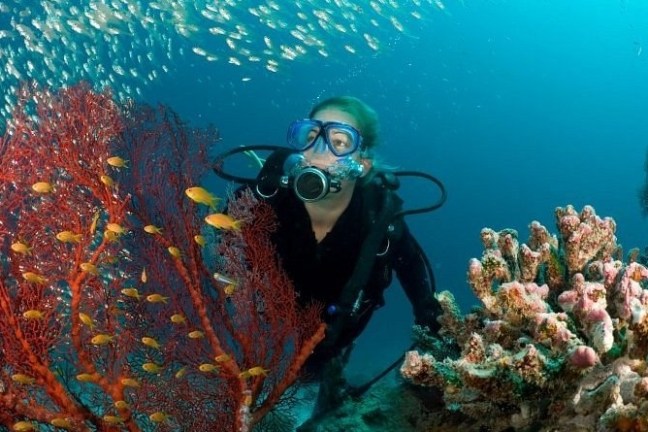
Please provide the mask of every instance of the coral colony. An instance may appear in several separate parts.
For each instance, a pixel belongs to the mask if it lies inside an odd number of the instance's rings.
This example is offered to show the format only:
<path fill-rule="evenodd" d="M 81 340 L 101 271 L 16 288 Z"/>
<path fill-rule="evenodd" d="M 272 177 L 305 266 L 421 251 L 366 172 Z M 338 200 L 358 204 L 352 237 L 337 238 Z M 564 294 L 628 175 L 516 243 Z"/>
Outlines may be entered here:
<path fill-rule="evenodd" d="M 294 382 L 302 365 L 324 334 L 317 307 L 299 308 L 290 282 L 278 265 L 269 238 L 275 222 L 271 210 L 245 192 L 229 203 L 228 215 L 219 212 L 217 198 L 200 185 L 210 167 L 207 157 L 210 145 L 219 140 L 216 129 L 195 130 L 185 126 L 169 109 L 132 105 L 118 107 L 108 93 L 96 93 L 84 84 L 53 92 L 33 86 L 23 87 L 0 147 L 0 425 L 15 431 L 68 429 L 77 431 L 204 430 L 247 431 L 273 408 L 285 402 L 285 390 Z"/>
<path fill-rule="evenodd" d="M 460 343 L 462 351 L 458 359 L 437 359 L 430 353 L 408 352 L 401 369 L 402 376 L 416 385 L 441 387 L 447 408 L 461 412 L 490 430 L 496 430 L 625 431 L 648 431 L 648 370 L 645 363 L 648 350 L 648 290 L 644 289 L 648 276 L 648 269 L 634 260 L 638 254 L 632 253 L 627 263 L 619 260 L 614 221 L 610 218 L 599 218 L 591 206 L 585 206 L 579 214 L 572 206 L 556 209 L 557 238 L 538 222 L 531 223 L 528 243 L 520 246 L 514 230 L 482 230 L 481 237 L 485 250 L 480 260 L 474 259 L 469 262 L 468 281 L 482 305 L 479 309 L 462 318 L 450 293 L 440 294 L 444 309 L 442 334 Z"/>

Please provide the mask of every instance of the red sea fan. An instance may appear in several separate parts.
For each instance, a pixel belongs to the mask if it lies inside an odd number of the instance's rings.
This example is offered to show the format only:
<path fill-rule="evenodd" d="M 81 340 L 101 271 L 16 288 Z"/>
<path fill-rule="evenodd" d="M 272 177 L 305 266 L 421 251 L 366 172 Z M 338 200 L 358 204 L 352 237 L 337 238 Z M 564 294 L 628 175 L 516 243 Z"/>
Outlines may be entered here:
<path fill-rule="evenodd" d="M 274 224 L 271 210 L 248 193 L 229 204 L 232 215 L 244 220 L 241 230 L 219 233 L 203 222 L 208 212 L 218 211 L 188 199 L 185 189 L 202 184 L 210 171 L 209 150 L 219 137 L 216 128 L 190 129 L 168 108 L 133 105 L 118 107 L 107 93 L 96 93 L 83 84 L 56 92 L 34 86 L 22 88 L 14 115 L 0 144 L 0 272 L 0 381 L 4 391 L 0 400 L 0 423 L 11 428 L 15 423 L 48 424 L 75 430 L 247 430 L 278 402 L 283 392 L 293 383 L 303 363 L 325 333 L 316 308 L 298 308 L 292 285 L 281 269 L 268 237 Z M 218 270 L 236 283 L 227 290 L 212 276 Z"/>

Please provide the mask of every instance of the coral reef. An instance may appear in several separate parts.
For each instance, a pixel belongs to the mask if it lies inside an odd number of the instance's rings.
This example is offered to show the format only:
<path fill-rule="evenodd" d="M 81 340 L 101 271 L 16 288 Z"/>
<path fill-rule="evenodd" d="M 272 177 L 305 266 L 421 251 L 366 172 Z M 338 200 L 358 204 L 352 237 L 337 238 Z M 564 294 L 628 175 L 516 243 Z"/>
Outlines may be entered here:
<path fill-rule="evenodd" d="M 482 306 L 462 317 L 450 292 L 441 293 L 439 297 L 444 309 L 441 336 L 455 340 L 463 348 L 458 358 L 443 358 L 432 353 L 409 351 L 401 368 L 401 376 L 414 385 L 441 388 L 447 410 L 462 413 L 487 430 L 554 431 L 648 431 L 648 372 L 646 361 L 648 345 L 647 289 L 648 269 L 634 260 L 621 261 L 615 234 L 616 227 L 612 218 L 600 218 L 589 205 L 578 212 L 570 205 L 555 211 L 558 235 L 553 235 L 538 222 L 531 223 L 529 240 L 520 246 L 515 230 L 482 230 L 483 256 L 469 262 L 468 281 Z"/>
<path fill-rule="evenodd" d="M 246 191 L 230 202 L 227 215 L 218 213 L 217 199 L 200 186 L 211 169 L 208 158 L 210 146 L 219 140 L 217 129 L 191 129 L 167 108 L 115 104 L 109 93 L 95 93 L 82 84 L 55 92 L 33 86 L 22 87 L 7 133 L 0 142 L 0 408 L 0 425 L 13 430 L 206 430 L 248 431 L 285 398 L 285 390 L 294 382 L 304 361 L 324 335 L 317 307 L 299 308 L 291 284 L 279 265 L 268 237 L 275 225 L 272 211 Z M 208 215 L 227 221 L 218 231 L 204 221 Z"/>

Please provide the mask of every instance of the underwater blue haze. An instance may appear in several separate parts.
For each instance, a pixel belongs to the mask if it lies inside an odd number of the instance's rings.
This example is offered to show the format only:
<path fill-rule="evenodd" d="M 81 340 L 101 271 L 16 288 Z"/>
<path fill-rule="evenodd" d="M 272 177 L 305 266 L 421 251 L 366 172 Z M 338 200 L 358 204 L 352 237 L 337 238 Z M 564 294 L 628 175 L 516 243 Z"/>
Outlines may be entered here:
<path fill-rule="evenodd" d="M 380 48 L 344 48 L 349 32 L 321 32 L 317 35 L 326 45 L 327 57 L 310 48 L 292 60 L 282 59 L 275 71 L 260 63 L 228 61 L 227 45 L 205 37 L 198 39 L 199 29 L 178 25 L 164 41 L 176 54 L 139 42 L 135 32 L 130 45 L 108 48 L 110 38 L 97 41 L 99 62 L 112 62 L 121 56 L 146 56 L 147 50 L 157 50 L 148 62 L 138 62 L 132 67 L 159 69 L 139 90 L 120 86 L 121 94 L 152 103 L 166 103 L 194 126 L 212 123 L 221 130 L 221 149 L 250 144 L 284 144 L 288 122 L 305 116 L 314 102 L 331 95 L 350 94 L 365 100 L 377 110 L 382 125 L 379 153 L 386 163 L 403 169 L 425 171 L 445 182 L 449 200 L 441 209 L 430 214 L 410 216 L 406 221 L 433 263 L 438 290 L 452 290 L 465 312 L 476 302 L 465 280 L 468 260 L 481 254 L 479 231 L 486 226 L 499 230 L 508 227 L 518 230 L 521 240 L 526 241 L 530 221 L 538 220 L 555 233 L 553 211 L 556 206 L 593 204 L 598 214 L 617 220 L 619 242 L 627 249 L 646 246 L 648 241 L 637 193 L 643 182 L 648 132 L 648 49 L 648 3 L 643 1 L 557 0 L 453 0 L 416 2 L 400 0 L 389 2 L 301 1 L 304 14 L 320 9 L 346 8 L 354 17 L 341 22 L 347 26 L 355 20 L 361 32 L 371 32 L 380 42 Z M 397 283 L 387 293 L 387 303 L 361 337 L 349 368 L 351 375 L 372 374 L 391 362 L 408 346 L 412 321 L 410 306 Z M 10 45 L 32 38 L 16 21 L 28 23 L 17 3 L 3 2 L 0 18 L 0 51 L 23 78 L 33 76 L 26 60 L 38 65 L 38 52 Z M 401 192 L 407 208 L 418 207 L 438 198 L 438 190 L 419 180 L 404 180 Z M 251 29 L 247 39 L 262 39 L 264 27 L 244 2 L 227 1 L 228 10 Z M 82 32 L 69 32 L 68 45 L 78 38 L 78 48 L 94 42 Z M 400 20 L 402 31 L 374 9 L 376 2 Z M 17 76 L 7 71 L 0 83 L 4 95 L 9 93 Z M 114 84 L 125 78 L 121 73 L 85 75 L 79 77 L 99 76 Z M 47 75 L 51 83 L 73 83 L 75 74 L 65 77 Z M 199 39 L 201 48 L 214 54 L 210 62 L 200 50 L 191 50 Z M 291 40 L 278 29 L 267 30 L 276 39 Z M 148 71 L 137 69 L 128 79 L 146 76 Z M 217 183 L 209 186 L 224 193 L 228 185 Z M 170 20 L 152 25 L 159 32 Z M 358 47 L 364 39 L 356 35 L 352 42 Z M 296 15 L 285 14 L 284 19 L 301 20 Z M 159 72 L 161 53 L 166 71 Z M 121 6 L 139 2 L 122 0 Z M 5 37 L 2 28 L 14 34 Z"/>

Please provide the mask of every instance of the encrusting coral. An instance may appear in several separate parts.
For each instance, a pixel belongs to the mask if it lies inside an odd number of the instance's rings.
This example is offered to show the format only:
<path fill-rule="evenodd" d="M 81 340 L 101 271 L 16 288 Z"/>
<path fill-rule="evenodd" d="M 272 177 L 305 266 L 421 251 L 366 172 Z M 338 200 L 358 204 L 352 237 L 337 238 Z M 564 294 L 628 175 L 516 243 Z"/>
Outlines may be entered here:
<path fill-rule="evenodd" d="M 536 221 L 531 224 L 529 240 L 520 246 L 515 230 L 494 231 L 486 228 L 480 233 L 485 250 L 481 259 L 472 259 L 469 264 L 468 282 L 483 305 L 465 317 L 460 314 L 451 294 L 446 291 L 438 295 L 445 312 L 441 318 L 443 338 L 456 341 L 462 349 L 458 359 L 436 358 L 432 353 L 408 352 L 400 372 L 412 384 L 442 389 L 447 409 L 463 413 L 490 430 L 613 431 L 648 431 L 648 371 L 646 360 L 648 345 L 647 289 L 648 269 L 634 260 L 622 262 L 615 235 L 616 225 L 613 219 L 599 217 L 590 205 L 578 212 L 571 206 L 556 209 L 557 237 Z"/>

